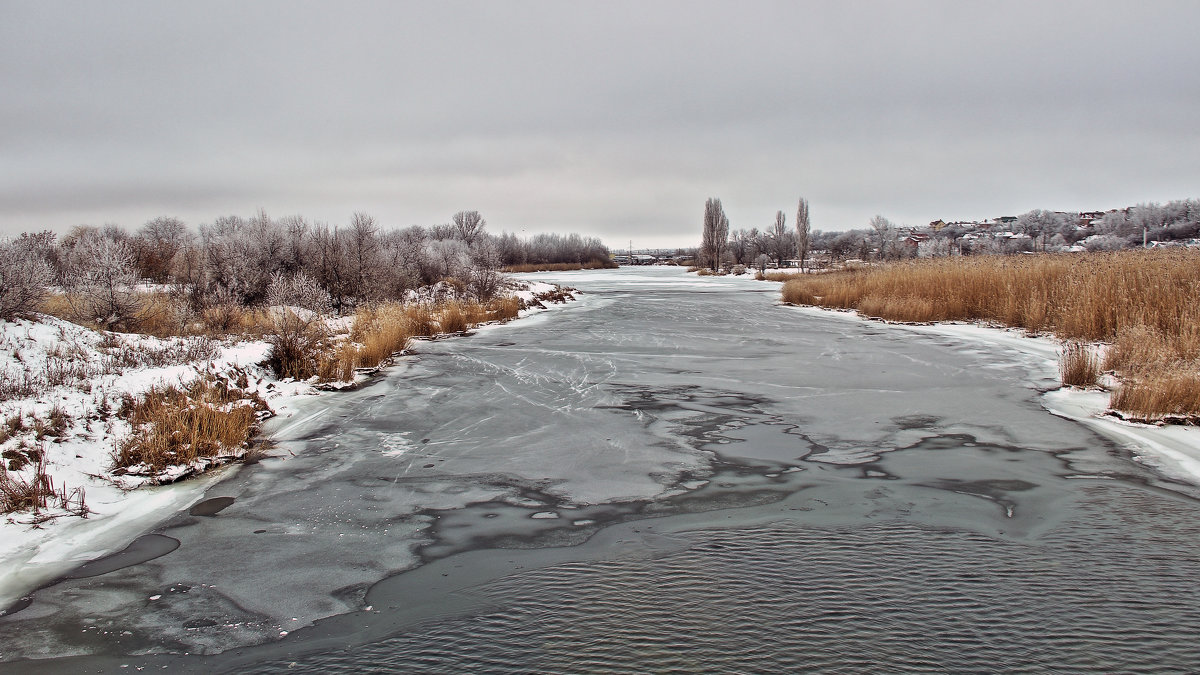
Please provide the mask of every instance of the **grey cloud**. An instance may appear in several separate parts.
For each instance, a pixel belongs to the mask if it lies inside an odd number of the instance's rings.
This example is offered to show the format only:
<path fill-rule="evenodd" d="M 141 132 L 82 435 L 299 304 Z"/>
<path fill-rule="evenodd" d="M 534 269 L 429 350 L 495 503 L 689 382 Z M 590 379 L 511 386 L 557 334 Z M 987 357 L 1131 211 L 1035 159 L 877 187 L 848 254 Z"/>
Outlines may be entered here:
<path fill-rule="evenodd" d="M 568 226 L 618 242 L 649 233 L 660 242 L 694 243 L 704 197 L 722 196 L 735 228 L 766 225 L 775 209 L 790 210 L 801 193 L 811 200 L 815 225 L 829 230 L 861 225 L 877 211 L 900 220 L 985 216 L 1036 208 L 1085 208 L 1190 196 L 1200 177 L 1194 119 L 1200 118 L 1200 52 L 1192 36 L 1200 6 L 1187 2 L 968 3 L 964 2 L 882 2 L 339 3 L 7 3 L 0 26 L 0 230 L 27 229 L 31 220 L 60 228 L 84 218 L 90 222 L 187 212 L 195 221 L 254 208 L 340 220 L 359 207 L 397 224 L 437 222 L 463 207 L 481 209 L 495 227 L 539 232 Z"/>

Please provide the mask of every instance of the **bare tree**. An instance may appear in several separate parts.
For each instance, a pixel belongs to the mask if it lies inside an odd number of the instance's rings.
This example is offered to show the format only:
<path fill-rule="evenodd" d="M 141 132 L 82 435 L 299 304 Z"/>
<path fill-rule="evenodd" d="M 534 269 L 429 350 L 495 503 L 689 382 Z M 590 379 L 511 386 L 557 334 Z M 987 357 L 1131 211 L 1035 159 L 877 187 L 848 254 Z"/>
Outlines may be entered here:
<path fill-rule="evenodd" d="M 812 240 L 811 224 L 809 214 L 809 205 L 806 199 L 802 197 L 799 200 L 796 218 L 796 230 L 797 252 L 801 272 L 805 272 L 805 262 L 811 246 Z"/>
<path fill-rule="evenodd" d="M 476 241 L 475 245 L 470 247 L 470 253 L 472 264 L 470 285 L 471 289 L 479 300 L 488 300 L 494 297 L 502 285 L 503 276 L 500 272 L 501 264 L 501 256 L 499 244 L 495 239 L 489 236 L 484 236 Z"/>
<path fill-rule="evenodd" d="M 190 242 L 192 235 L 183 221 L 173 217 L 160 216 L 145 223 L 131 241 L 136 257 L 136 265 L 142 276 L 164 284 L 169 278 L 172 260 L 178 251 Z"/>
<path fill-rule="evenodd" d="M 773 247 L 773 254 L 777 267 L 782 267 L 785 258 L 788 252 L 786 244 L 787 235 L 786 222 L 786 215 L 781 211 L 777 211 L 772 229 L 771 235 Z"/>
<path fill-rule="evenodd" d="M 351 268 L 350 275 L 352 294 L 356 301 L 360 303 L 375 295 L 372 280 L 377 271 L 378 247 L 378 228 L 373 217 L 361 212 L 356 212 L 352 218 L 351 225 L 345 236 L 347 243 L 346 248 Z"/>
<path fill-rule="evenodd" d="M 453 216 L 453 223 L 457 237 L 469 245 L 473 244 L 484 232 L 486 226 L 486 222 L 478 211 L 460 211 Z"/>
<path fill-rule="evenodd" d="M 751 261 L 748 255 L 750 247 L 747 231 L 742 229 L 731 233 L 729 240 L 729 251 L 735 265 L 743 265 Z"/>
<path fill-rule="evenodd" d="M 706 263 L 714 272 L 720 268 L 722 256 L 726 248 L 729 229 L 729 222 L 724 212 L 719 198 L 710 198 L 706 201 L 700 254 L 702 259 L 702 263 Z"/>

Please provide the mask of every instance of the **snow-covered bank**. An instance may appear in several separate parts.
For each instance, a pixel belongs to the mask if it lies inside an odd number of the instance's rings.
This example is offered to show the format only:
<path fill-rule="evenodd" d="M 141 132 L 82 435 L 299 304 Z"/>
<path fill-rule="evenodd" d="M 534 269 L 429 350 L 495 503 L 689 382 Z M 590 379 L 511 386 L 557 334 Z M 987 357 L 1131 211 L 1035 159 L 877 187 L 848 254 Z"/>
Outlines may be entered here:
<path fill-rule="evenodd" d="M 279 380 L 262 364 L 271 348 L 264 339 L 219 343 L 203 339 L 159 339 L 147 336 L 101 333 L 47 316 L 38 321 L 0 322 L 0 382 L 19 382 L 23 377 L 62 367 L 74 369 L 71 374 L 26 386 L 29 396 L 11 396 L 0 404 L 0 420 L 22 419 L 21 429 L 0 442 L 5 452 L 22 454 L 16 460 L 26 475 L 32 468 L 23 453 L 44 454 L 46 473 L 53 478 L 55 491 L 81 489 L 88 517 L 80 518 L 61 508 L 42 509 L 39 515 L 21 511 L 0 518 L 0 612 L 25 594 L 84 562 L 117 551 L 162 520 L 195 504 L 212 485 L 234 468 L 226 467 L 171 485 L 128 488 L 139 481 L 125 482 L 111 473 L 114 447 L 133 431 L 114 412 L 122 396 L 142 394 L 153 387 L 188 382 L 204 372 L 241 377 L 243 390 L 262 397 L 278 418 L 287 419 L 301 412 L 312 415 L 320 397 L 338 395 L 319 390 L 312 381 Z M 514 294 L 526 303 L 518 319 L 546 311 L 555 305 L 541 299 L 566 300 L 558 286 L 541 282 L 523 282 Z M 54 417 L 65 421 L 55 427 L 32 431 L 34 420 L 45 420 Z"/>
<path fill-rule="evenodd" d="M 1171 425 L 1157 426 L 1123 421 L 1108 414 L 1109 394 L 1105 392 L 1058 386 L 1058 357 L 1063 345 L 1058 340 L 1042 336 L 1028 336 L 1022 330 L 963 323 L 938 323 L 934 324 L 890 324 L 899 329 L 948 336 L 1018 352 L 1027 356 L 1031 374 L 1036 380 L 1035 385 L 1041 389 L 1050 389 L 1042 395 L 1042 405 L 1052 414 L 1079 422 L 1126 448 L 1138 460 L 1172 478 L 1200 485 L 1200 427 Z M 799 313 L 842 318 L 851 321 L 873 321 L 851 311 L 795 306 L 788 309 Z"/>

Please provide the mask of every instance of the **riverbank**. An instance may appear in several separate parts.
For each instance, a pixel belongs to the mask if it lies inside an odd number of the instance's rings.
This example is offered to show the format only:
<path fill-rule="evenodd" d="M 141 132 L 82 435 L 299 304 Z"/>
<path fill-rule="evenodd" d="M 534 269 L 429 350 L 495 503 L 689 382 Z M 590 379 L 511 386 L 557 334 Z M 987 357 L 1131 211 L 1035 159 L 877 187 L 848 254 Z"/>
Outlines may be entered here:
<path fill-rule="evenodd" d="M 264 364 L 271 347 L 264 338 L 208 346 L 204 361 L 188 362 L 185 340 L 163 340 L 135 335 L 101 334 L 49 316 L 39 322 L 25 321 L 6 324 L 4 344 L 9 357 L 16 358 L 28 374 L 46 366 L 45 360 L 73 358 L 75 363 L 98 364 L 111 357 L 101 343 L 120 341 L 110 347 L 117 352 L 165 353 L 167 346 L 176 345 L 168 365 L 135 364 L 72 386 L 56 386 L 36 398 L 7 400 L 0 409 L 5 420 L 44 420 L 61 415 L 63 426 L 37 439 L 36 455 L 53 481 L 53 488 L 75 497 L 65 509 L 62 500 L 36 512 L 23 511 L 7 514 L 0 524 L 0 611 L 26 593 L 85 561 L 111 553 L 167 515 L 187 509 L 233 468 L 246 452 L 244 448 L 212 464 L 201 475 L 167 485 L 154 485 L 144 477 L 115 474 L 111 468 L 116 447 L 134 431 L 114 415 L 114 409 L 124 397 L 136 396 L 157 387 L 191 381 L 204 374 L 238 382 L 241 390 L 262 400 L 279 420 L 291 418 L 301 410 L 310 411 L 318 398 L 336 395 L 313 379 L 300 381 L 276 377 Z M 528 307 L 519 312 L 518 319 L 541 313 L 572 298 L 556 285 L 524 281 L 514 295 Z M 13 470 L 13 479 L 30 480 Z M 358 381 L 371 376 L 365 372 L 355 375 Z M 25 474 L 36 467 L 25 465 Z"/>

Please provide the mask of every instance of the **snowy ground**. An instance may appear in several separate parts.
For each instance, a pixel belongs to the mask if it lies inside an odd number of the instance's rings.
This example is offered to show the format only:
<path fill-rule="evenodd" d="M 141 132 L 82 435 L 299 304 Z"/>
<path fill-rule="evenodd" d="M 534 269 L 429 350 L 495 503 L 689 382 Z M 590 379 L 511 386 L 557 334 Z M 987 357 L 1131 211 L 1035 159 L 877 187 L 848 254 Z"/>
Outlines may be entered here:
<path fill-rule="evenodd" d="M 1043 394 L 1042 401 L 1044 407 L 1053 414 L 1078 421 L 1127 448 L 1138 460 L 1173 478 L 1200 485 L 1200 427 L 1168 425 L 1158 426 L 1122 421 L 1108 414 L 1109 393 L 1104 391 L 1064 387 Z M 940 323 L 924 325 L 898 324 L 902 329 L 950 336 L 1018 351 L 1040 359 L 1048 373 L 1056 376 L 1062 343 L 1050 337 L 1027 335 L 1023 330 L 962 323 Z M 867 321 L 855 312 L 811 307 L 793 307 L 794 311 L 839 316 L 855 321 Z"/>
<path fill-rule="evenodd" d="M 32 394 L 0 401 L 0 420 L 7 431 L 10 420 L 22 419 L 20 427 L 0 443 L 0 451 L 6 451 L 5 467 L 14 456 L 20 464 L 29 453 L 44 453 L 54 488 L 83 499 L 88 511 L 85 519 L 58 507 L 36 513 L 20 512 L 0 517 L 0 611 L 31 590 L 83 562 L 112 552 L 168 514 L 187 508 L 228 470 L 222 467 L 195 478 L 168 485 L 133 487 L 146 481 L 112 476 L 110 472 L 115 446 L 132 430 L 114 414 L 122 396 L 140 394 L 157 385 L 187 383 L 205 370 L 221 374 L 246 373 L 247 390 L 259 394 L 278 417 L 291 417 L 305 399 L 336 394 L 318 390 L 312 382 L 280 381 L 262 364 L 270 347 L 262 340 L 219 343 L 201 338 L 169 339 L 99 332 L 45 315 L 38 321 L 0 322 L 0 385 L 17 392 L 22 386 Z M 532 306 L 521 317 L 547 310 L 536 298 L 558 288 L 535 280 L 513 294 Z M 51 372 L 50 381 L 34 382 L 29 378 Z M 29 475 L 31 463 L 12 475 Z M 52 417 L 66 422 L 49 429 Z"/>

